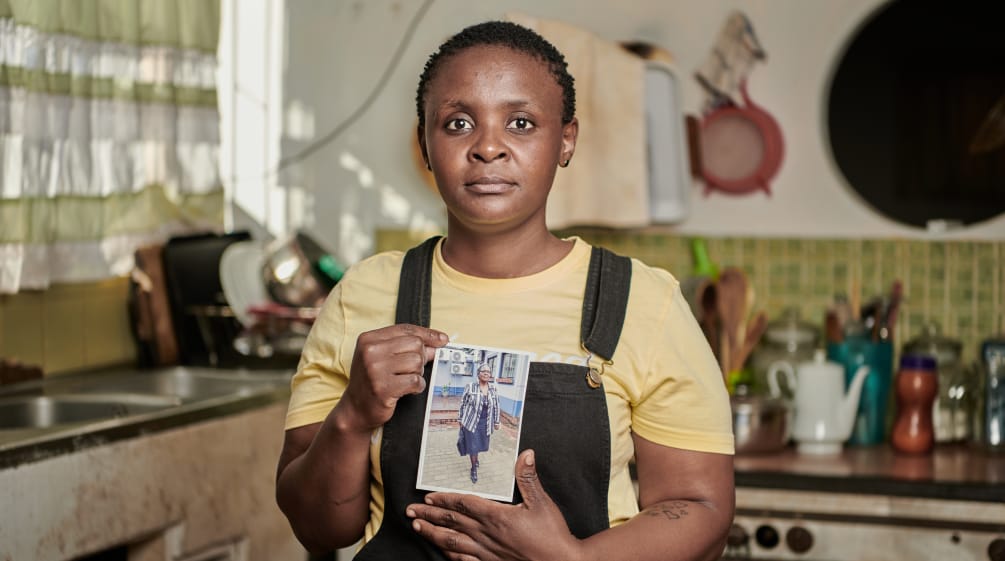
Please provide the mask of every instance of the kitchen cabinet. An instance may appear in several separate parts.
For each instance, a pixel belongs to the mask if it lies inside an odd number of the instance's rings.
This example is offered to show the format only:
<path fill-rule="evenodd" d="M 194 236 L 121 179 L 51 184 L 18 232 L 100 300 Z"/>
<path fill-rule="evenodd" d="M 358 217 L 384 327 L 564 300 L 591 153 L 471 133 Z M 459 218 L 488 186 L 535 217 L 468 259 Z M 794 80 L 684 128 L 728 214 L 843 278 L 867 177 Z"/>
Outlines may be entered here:
<path fill-rule="evenodd" d="M 931 455 L 913 456 L 896 454 L 886 445 L 867 447 L 846 447 L 839 456 L 801 456 L 792 447 L 778 454 L 736 456 L 737 511 L 725 559 L 792 559 L 840 561 L 845 560 L 878 561 L 910 559 L 915 560 L 1000 561 L 1005 553 L 1005 456 L 986 455 L 962 445 L 940 446 Z"/>

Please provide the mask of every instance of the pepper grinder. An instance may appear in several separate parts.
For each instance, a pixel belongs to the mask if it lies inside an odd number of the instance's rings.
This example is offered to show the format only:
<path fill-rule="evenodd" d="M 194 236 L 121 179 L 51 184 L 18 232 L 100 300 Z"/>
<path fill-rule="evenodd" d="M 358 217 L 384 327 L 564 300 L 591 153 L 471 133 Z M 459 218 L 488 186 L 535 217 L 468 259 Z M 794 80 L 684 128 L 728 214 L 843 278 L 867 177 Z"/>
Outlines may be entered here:
<path fill-rule="evenodd" d="M 972 402 L 976 388 L 972 373 L 963 367 L 960 359 L 962 352 L 962 342 L 942 334 L 938 324 L 933 321 L 922 326 L 920 335 L 905 344 L 902 354 L 921 354 L 935 357 L 939 386 L 939 390 L 933 406 L 933 419 L 936 443 L 962 442 L 969 439 L 972 428 L 971 416 L 973 409 Z"/>
<path fill-rule="evenodd" d="M 934 446 L 935 438 L 932 414 L 934 401 L 938 391 L 938 379 L 936 371 L 936 362 L 934 358 L 926 355 L 906 354 L 901 357 L 900 365 L 895 382 L 895 392 L 897 403 L 897 416 L 892 429 L 891 444 L 899 452 L 911 454 L 923 454 L 931 452 Z"/>

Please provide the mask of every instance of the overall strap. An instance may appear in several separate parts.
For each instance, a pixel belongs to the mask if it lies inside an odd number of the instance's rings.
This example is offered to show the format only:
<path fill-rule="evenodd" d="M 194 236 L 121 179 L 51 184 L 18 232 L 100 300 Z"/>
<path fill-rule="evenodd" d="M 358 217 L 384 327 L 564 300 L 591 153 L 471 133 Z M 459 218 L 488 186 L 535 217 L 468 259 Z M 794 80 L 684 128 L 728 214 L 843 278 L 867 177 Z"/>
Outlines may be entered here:
<path fill-rule="evenodd" d="M 402 265 L 399 283 L 395 324 L 408 323 L 429 328 L 430 320 L 431 282 L 432 260 L 436 245 L 442 236 L 433 236 L 421 244 L 409 250 L 405 255 Z"/>
<path fill-rule="evenodd" d="M 631 258 L 618 255 L 600 247 L 593 247 L 583 302 L 581 330 L 581 340 L 586 350 L 610 361 L 617 347 L 626 313 L 632 270 Z"/>

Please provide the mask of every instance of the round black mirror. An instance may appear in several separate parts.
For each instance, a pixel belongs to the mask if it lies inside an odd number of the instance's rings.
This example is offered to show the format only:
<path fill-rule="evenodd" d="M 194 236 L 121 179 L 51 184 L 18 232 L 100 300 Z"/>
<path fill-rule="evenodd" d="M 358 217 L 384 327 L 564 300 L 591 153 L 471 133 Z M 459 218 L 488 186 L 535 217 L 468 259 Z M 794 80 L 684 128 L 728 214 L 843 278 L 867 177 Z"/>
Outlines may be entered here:
<path fill-rule="evenodd" d="M 948 3 L 918 0 L 895 0 L 881 6 L 855 33 L 838 63 L 830 86 L 827 113 L 829 139 L 835 162 L 849 184 L 874 209 L 895 221 L 919 227 L 930 226 L 934 220 L 965 224 L 983 221 L 1005 212 L 1005 3 L 968 1 Z"/>

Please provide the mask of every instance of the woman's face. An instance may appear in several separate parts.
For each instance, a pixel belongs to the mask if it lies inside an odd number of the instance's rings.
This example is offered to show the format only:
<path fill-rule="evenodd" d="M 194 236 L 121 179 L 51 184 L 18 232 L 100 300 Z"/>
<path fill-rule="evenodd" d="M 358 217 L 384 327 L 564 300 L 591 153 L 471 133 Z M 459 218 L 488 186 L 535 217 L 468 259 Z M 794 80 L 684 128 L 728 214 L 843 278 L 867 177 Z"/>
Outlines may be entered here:
<path fill-rule="evenodd" d="M 425 128 L 419 130 L 420 143 L 434 173 L 440 193 L 447 207 L 451 226 L 491 233 L 510 230 L 536 220 L 544 221 L 546 201 L 559 163 L 572 157 L 578 131 L 577 121 L 562 125 L 563 92 L 546 64 L 524 53 L 500 46 L 477 46 L 462 51 L 443 60 L 427 91 Z"/>
<path fill-rule="evenodd" d="M 478 374 L 479 380 L 485 382 L 489 381 L 491 378 L 491 371 L 488 369 L 479 369 Z"/>

